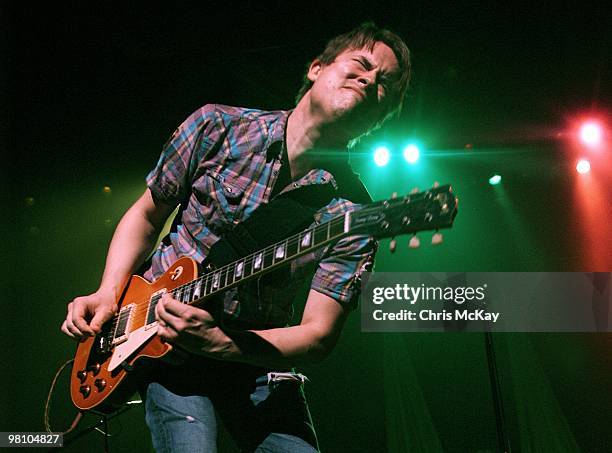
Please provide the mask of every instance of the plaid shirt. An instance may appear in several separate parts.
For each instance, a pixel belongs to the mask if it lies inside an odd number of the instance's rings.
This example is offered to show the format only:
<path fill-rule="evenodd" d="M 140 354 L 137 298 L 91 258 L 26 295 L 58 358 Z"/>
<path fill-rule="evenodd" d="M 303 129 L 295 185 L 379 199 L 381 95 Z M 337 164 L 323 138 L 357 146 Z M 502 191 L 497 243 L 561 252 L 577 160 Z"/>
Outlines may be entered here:
<path fill-rule="evenodd" d="M 248 218 L 258 206 L 269 201 L 283 163 L 282 154 L 286 123 L 290 112 L 284 111 L 271 112 L 218 105 L 205 105 L 190 116 L 181 124 L 164 147 L 157 166 L 147 175 L 147 184 L 155 198 L 172 205 L 181 205 L 170 234 L 162 241 L 152 257 L 151 267 L 145 274 L 145 278 L 156 279 L 180 256 L 189 256 L 201 263 L 206 257 L 211 247 L 227 228 Z M 260 326 L 272 327 L 287 325 L 293 314 L 293 300 L 308 280 L 312 289 L 329 296 L 340 303 L 356 307 L 359 275 L 372 265 L 377 244 L 370 236 L 349 236 L 291 262 L 290 280 L 268 278 L 264 289 L 257 285 L 256 295 L 252 289 L 244 288 L 229 290 L 224 296 L 224 311 L 227 319 Z M 333 176 L 328 171 L 315 169 L 283 189 L 281 193 L 309 184 L 336 184 Z M 355 204 L 346 199 L 335 198 L 316 214 L 317 222 L 323 222 L 354 208 Z"/>

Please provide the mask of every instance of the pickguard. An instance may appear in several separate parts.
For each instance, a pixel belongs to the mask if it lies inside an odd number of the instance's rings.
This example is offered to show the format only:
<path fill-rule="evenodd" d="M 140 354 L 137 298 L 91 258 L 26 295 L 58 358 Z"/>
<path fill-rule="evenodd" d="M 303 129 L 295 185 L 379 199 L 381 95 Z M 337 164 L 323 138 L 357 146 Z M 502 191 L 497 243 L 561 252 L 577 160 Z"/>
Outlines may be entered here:
<path fill-rule="evenodd" d="M 115 347 L 108 366 L 108 371 L 111 372 L 121 365 L 121 363 L 129 359 L 131 355 L 147 342 L 151 338 L 157 333 L 157 321 L 151 324 L 143 326 L 129 333 L 127 340 L 123 342 Z"/>

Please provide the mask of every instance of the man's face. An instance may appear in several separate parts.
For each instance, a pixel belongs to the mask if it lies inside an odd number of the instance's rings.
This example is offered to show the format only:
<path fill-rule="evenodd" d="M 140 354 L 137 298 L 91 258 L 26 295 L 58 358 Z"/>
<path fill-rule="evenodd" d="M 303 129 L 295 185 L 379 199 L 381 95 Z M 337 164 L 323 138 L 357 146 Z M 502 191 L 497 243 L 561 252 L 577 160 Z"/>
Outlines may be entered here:
<path fill-rule="evenodd" d="M 310 92 L 310 102 L 313 113 L 328 123 L 338 122 L 342 124 L 351 138 L 358 136 L 370 129 L 389 109 L 390 105 L 396 101 L 397 93 L 393 92 L 393 82 L 399 77 L 399 67 L 397 59 L 391 49 L 383 43 L 377 42 L 372 49 L 350 49 L 344 51 L 336 57 L 335 61 L 328 65 L 324 65 L 318 60 L 313 61 L 309 69 L 308 77 L 313 83 Z"/>

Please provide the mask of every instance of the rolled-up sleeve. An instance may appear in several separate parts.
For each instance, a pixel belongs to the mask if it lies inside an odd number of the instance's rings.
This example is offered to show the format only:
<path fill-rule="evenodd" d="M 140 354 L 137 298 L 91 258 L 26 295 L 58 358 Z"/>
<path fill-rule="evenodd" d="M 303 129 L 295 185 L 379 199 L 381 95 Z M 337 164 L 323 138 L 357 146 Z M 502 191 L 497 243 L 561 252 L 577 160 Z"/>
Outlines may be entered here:
<path fill-rule="evenodd" d="M 370 236 L 358 235 L 350 235 L 340 240 L 326 249 L 320 260 L 311 284 L 311 288 L 334 299 L 343 305 L 347 305 L 352 309 L 357 308 L 360 291 L 361 273 L 372 270 L 378 245 L 377 241 Z"/>
<path fill-rule="evenodd" d="M 146 176 L 146 182 L 154 197 L 166 203 L 175 205 L 183 201 L 188 197 L 192 182 L 199 163 L 204 158 L 214 149 L 215 137 L 220 136 L 220 131 L 215 129 L 214 125 L 217 121 L 217 116 L 213 105 L 206 105 L 189 116 L 176 130 L 164 146 L 160 157 L 155 168 Z"/>

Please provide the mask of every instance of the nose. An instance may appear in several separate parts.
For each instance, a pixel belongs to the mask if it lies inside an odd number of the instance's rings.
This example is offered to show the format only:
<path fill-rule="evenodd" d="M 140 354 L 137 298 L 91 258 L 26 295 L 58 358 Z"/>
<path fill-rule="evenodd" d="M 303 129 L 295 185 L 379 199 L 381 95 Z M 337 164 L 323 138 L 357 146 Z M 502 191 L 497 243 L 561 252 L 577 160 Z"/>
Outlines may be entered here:
<path fill-rule="evenodd" d="M 373 80 L 370 74 L 363 74 L 358 77 L 358 81 L 360 85 L 364 88 L 366 88 L 371 85 L 372 85 Z"/>

